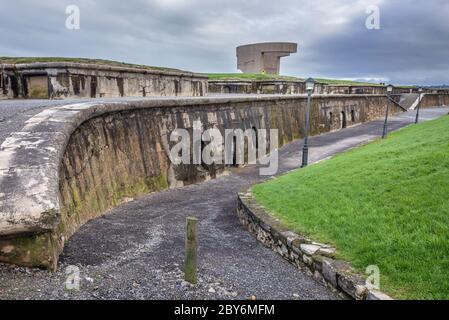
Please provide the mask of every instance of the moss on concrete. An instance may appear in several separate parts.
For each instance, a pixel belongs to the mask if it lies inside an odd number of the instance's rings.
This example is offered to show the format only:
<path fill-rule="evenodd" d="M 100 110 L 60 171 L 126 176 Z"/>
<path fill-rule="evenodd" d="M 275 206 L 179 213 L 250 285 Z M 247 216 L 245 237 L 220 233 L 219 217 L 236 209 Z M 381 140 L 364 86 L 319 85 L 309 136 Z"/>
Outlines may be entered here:
<path fill-rule="evenodd" d="M 62 248 L 58 243 L 54 234 L 50 233 L 42 233 L 44 234 L 30 235 L 26 235 L 15 238 L 0 240 L 0 261 L 30 267 L 38 267 L 52 270 L 56 269 L 59 254 Z"/>

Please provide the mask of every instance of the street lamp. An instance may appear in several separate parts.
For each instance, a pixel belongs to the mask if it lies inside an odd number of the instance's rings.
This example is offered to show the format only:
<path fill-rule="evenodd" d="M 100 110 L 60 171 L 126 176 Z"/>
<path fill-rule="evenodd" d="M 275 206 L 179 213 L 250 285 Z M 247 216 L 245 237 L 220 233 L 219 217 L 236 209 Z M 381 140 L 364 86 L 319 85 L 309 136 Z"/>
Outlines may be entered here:
<path fill-rule="evenodd" d="M 423 88 L 421 86 L 418 90 L 419 94 L 419 100 L 417 108 L 415 123 L 416 125 L 419 121 L 419 116 L 420 108 L 422 97 Z"/>
<path fill-rule="evenodd" d="M 310 123 L 311 101 L 311 96 L 314 90 L 315 84 L 316 81 L 312 78 L 310 78 L 305 81 L 306 90 L 308 95 L 307 103 L 306 120 L 305 134 L 302 159 L 302 168 L 307 166 L 308 164 L 308 139 Z"/>
<path fill-rule="evenodd" d="M 387 128 L 388 122 L 389 108 L 390 104 L 391 94 L 393 91 L 393 87 L 392 85 L 388 85 L 387 88 L 387 96 L 388 96 L 386 113 L 384 125 L 383 130 L 382 139 L 385 139 L 387 135 Z"/>

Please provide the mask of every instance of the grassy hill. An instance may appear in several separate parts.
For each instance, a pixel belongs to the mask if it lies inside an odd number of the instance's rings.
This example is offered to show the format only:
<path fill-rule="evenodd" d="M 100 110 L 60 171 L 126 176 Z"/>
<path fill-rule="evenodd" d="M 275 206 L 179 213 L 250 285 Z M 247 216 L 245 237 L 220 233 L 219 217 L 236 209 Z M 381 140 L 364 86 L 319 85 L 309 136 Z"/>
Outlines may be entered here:
<path fill-rule="evenodd" d="M 368 265 L 377 265 L 381 272 L 381 290 L 396 298 L 419 299 L 449 299 L 449 122 L 449 116 L 437 120 L 411 126 L 392 134 L 385 140 L 380 140 L 339 155 L 327 161 L 316 164 L 254 187 L 253 192 L 259 201 L 292 229 L 313 239 L 335 245 L 341 258 L 350 262 L 362 274 Z"/>

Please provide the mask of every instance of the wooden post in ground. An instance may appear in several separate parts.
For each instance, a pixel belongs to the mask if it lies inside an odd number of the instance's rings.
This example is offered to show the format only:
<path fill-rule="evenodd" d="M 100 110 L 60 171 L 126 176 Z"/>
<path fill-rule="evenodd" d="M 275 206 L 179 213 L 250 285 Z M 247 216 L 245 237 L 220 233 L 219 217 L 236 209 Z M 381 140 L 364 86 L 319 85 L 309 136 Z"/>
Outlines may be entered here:
<path fill-rule="evenodd" d="M 185 256 L 185 280 L 190 283 L 195 284 L 197 283 L 197 272 L 198 268 L 197 263 L 198 241 L 198 237 L 197 230 L 198 219 L 193 217 L 187 217 L 186 226 Z"/>

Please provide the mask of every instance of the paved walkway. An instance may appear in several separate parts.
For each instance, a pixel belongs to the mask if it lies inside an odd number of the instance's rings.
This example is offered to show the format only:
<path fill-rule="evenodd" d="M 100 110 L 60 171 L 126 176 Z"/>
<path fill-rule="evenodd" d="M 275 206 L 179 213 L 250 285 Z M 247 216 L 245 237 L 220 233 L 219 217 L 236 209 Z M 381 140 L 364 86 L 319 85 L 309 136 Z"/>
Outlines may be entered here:
<path fill-rule="evenodd" d="M 115 208 L 106 215 L 83 226 L 68 243 L 62 256 L 59 271 L 55 273 L 0 264 L 0 298 L 51 299 L 63 298 L 80 299 L 116 298 L 125 299 L 246 299 L 252 295 L 262 299 L 339 299 L 338 295 L 314 280 L 305 273 L 296 269 L 273 252 L 262 245 L 241 226 L 235 214 L 237 192 L 242 188 L 262 180 L 255 166 L 235 170 L 229 175 L 204 183 L 149 195 Z M 318 161 L 378 137 L 381 133 L 383 121 L 380 120 L 311 138 L 311 161 Z M 193 288 L 182 280 L 185 216 L 197 216 L 200 221 L 199 229 L 200 233 L 200 284 Z M 280 153 L 280 173 L 299 167 L 302 142 L 298 141 L 285 146 Z M 65 268 L 70 265 L 79 266 L 81 273 L 81 290 L 77 292 L 64 291 Z M 391 118 L 389 130 L 396 130 L 414 121 L 414 112 L 407 112 Z M 426 120 L 448 114 L 449 108 L 423 109 L 421 119 Z"/>

